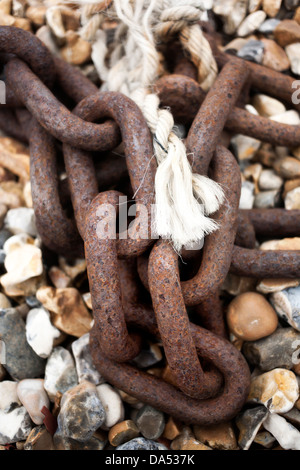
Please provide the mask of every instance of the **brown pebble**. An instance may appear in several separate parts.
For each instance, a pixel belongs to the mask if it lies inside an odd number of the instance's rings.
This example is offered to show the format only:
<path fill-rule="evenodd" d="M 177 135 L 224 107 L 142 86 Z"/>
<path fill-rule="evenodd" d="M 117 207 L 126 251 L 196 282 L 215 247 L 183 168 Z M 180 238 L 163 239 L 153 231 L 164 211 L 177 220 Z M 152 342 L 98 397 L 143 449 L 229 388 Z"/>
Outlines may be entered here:
<path fill-rule="evenodd" d="M 294 179 L 298 177 L 300 177 L 300 161 L 297 159 L 293 157 L 288 156 L 278 159 L 274 164 L 274 168 L 277 173 L 284 178 L 289 179 Z"/>
<path fill-rule="evenodd" d="M 193 429 L 196 439 L 214 449 L 223 450 L 234 450 L 238 448 L 236 439 L 232 425 L 229 421 L 228 423 L 222 423 L 217 425 L 209 426 L 200 426 L 196 425 Z"/>
<path fill-rule="evenodd" d="M 25 443 L 24 448 L 26 450 L 54 450 L 53 440 L 51 435 L 46 429 L 44 426 L 38 426 L 33 428 L 28 437 Z"/>
<path fill-rule="evenodd" d="M 248 292 L 238 296 L 229 304 L 227 314 L 227 321 L 230 331 L 237 337 L 246 341 L 254 341 L 270 335 L 276 330 L 278 323 L 278 318 L 273 308 L 265 298 L 260 294 L 252 292 Z"/>
<path fill-rule="evenodd" d="M 165 426 L 164 433 L 163 431 L 162 437 L 172 441 L 180 435 L 183 425 L 177 421 L 172 417 L 169 417 L 169 418 Z"/>
<path fill-rule="evenodd" d="M 284 47 L 290 44 L 300 41 L 300 25 L 294 20 L 290 20 L 286 19 L 286 20 L 281 21 L 275 29 L 274 32 L 275 39 L 278 43 L 280 46 Z"/>
<path fill-rule="evenodd" d="M 289 69 L 290 65 L 290 62 L 288 57 L 284 50 L 274 41 L 270 39 L 263 38 L 261 41 L 264 45 L 264 52 L 262 65 L 263 65 L 277 71 L 282 72 Z"/>
<path fill-rule="evenodd" d="M 115 447 L 120 445 L 126 442 L 139 436 L 139 431 L 135 423 L 131 420 L 125 420 L 113 426 L 110 430 L 108 435 L 108 439 L 111 445 Z"/>

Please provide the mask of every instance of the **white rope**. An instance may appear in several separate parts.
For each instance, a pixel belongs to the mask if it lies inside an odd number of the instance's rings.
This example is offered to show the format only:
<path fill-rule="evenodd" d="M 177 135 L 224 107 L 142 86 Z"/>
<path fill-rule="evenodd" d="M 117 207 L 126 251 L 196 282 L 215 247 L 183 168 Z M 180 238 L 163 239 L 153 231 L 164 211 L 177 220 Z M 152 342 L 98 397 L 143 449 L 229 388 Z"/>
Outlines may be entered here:
<path fill-rule="evenodd" d="M 159 97 L 150 91 L 161 67 L 161 60 L 156 48 L 156 40 L 168 40 L 171 35 L 178 34 L 183 47 L 190 55 L 191 59 L 197 67 L 200 81 L 207 90 L 214 81 L 217 70 L 210 47 L 197 23 L 206 7 L 211 5 L 211 1 L 181 0 L 115 0 L 108 13 L 112 17 L 117 16 L 120 22 L 110 51 L 108 51 L 105 32 L 99 29 L 96 34 L 96 40 L 92 47 L 92 59 L 103 83 L 101 90 L 119 91 L 133 99 L 142 110 L 152 134 L 155 156 L 158 164 L 155 181 L 155 214 L 154 229 L 157 234 L 171 240 L 176 251 L 199 242 L 208 234 L 217 229 L 217 224 L 207 216 L 216 211 L 223 200 L 223 191 L 216 183 L 206 177 L 192 173 L 192 169 L 187 158 L 185 146 L 173 131 L 174 123 L 173 118 L 169 110 L 159 108 Z M 105 62 L 109 52 L 109 63 Z"/>

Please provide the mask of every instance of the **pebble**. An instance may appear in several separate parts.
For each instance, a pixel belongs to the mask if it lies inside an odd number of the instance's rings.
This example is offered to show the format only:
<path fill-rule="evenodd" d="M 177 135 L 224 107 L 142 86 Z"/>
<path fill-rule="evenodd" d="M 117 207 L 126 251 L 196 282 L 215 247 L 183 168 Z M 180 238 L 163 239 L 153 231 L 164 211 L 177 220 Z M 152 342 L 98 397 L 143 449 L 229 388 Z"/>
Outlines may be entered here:
<path fill-rule="evenodd" d="M 69 264 L 67 260 L 63 257 L 59 256 L 59 267 L 70 277 L 72 281 L 74 281 L 78 275 L 86 271 L 86 263 L 85 259 L 74 259 L 72 260 L 72 264 Z"/>
<path fill-rule="evenodd" d="M 3 412 L 8 412 L 17 407 L 17 406 L 21 406 L 21 402 L 20 401 L 17 394 L 17 389 L 18 383 L 14 381 L 7 380 L 5 381 L 0 382 L 0 410 L 5 411 Z"/>
<path fill-rule="evenodd" d="M 280 46 L 284 47 L 290 44 L 300 41 L 300 26 L 295 20 L 285 19 L 278 24 L 274 30 L 275 41 L 276 40 Z"/>
<path fill-rule="evenodd" d="M 278 114 L 269 118 L 272 120 L 283 124 L 295 125 L 299 125 L 300 123 L 300 119 L 299 114 L 297 111 L 293 110 L 289 110 L 281 114 Z"/>
<path fill-rule="evenodd" d="M 50 279 L 54 286 L 54 287 L 59 288 L 63 288 L 70 287 L 72 282 L 70 277 L 62 270 L 55 266 L 53 266 L 49 269 L 48 274 Z"/>
<path fill-rule="evenodd" d="M 54 446 L 55 450 L 71 450 L 75 451 L 80 450 L 92 450 L 94 451 L 99 450 L 103 450 L 107 443 L 107 438 L 105 434 L 100 432 L 101 431 L 96 431 L 91 438 L 84 442 L 80 442 L 70 438 L 64 436 L 58 428 L 53 437 Z"/>
<path fill-rule="evenodd" d="M 63 393 L 72 388 L 76 386 L 78 382 L 75 365 L 74 361 L 69 351 L 62 347 L 58 345 L 53 351 L 49 358 L 48 358 L 45 370 L 45 379 L 44 386 L 50 400 L 54 402 L 57 392 Z"/>
<path fill-rule="evenodd" d="M 296 348 L 294 345 L 300 341 L 300 334 L 292 328 L 278 328 L 272 335 L 254 342 L 245 342 L 243 346 L 243 352 L 249 362 L 259 367 L 263 371 L 269 371 L 276 368 L 281 368 L 290 369 L 294 366 L 293 359 L 293 354 Z"/>
<path fill-rule="evenodd" d="M 224 1 L 216 2 L 213 6 L 213 10 L 216 15 L 220 15 L 224 23 L 223 29 L 226 34 L 231 35 L 235 32 L 245 17 L 247 12 L 247 1 L 243 0 L 236 2 L 236 0 L 229 0 L 225 2 Z"/>
<path fill-rule="evenodd" d="M 264 279 L 259 282 L 256 287 L 257 291 L 263 294 L 269 294 L 282 291 L 283 290 L 290 287 L 295 287 L 299 286 L 300 282 L 300 280 L 294 279 L 284 279 L 281 278 L 277 279 Z"/>
<path fill-rule="evenodd" d="M 261 244 L 260 247 L 261 250 L 300 250 L 300 237 L 294 237 L 292 238 L 287 238 L 279 240 L 270 240 Z"/>
<path fill-rule="evenodd" d="M 291 44 L 287 46 L 286 46 L 285 50 L 290 62 L 292 72 L 297 75 L 300 75 L 300 57 L 299 59 L 300 53 L 300 42 L 296 42 L 298 43 Z"/>
<path fill-rule="evenodd" d="M 160 443 L 147 439 L 140 437 L 138 437 L 116 447 L 116 450 L 168 450 L 166 446 Z"/>
<path fill-rule="evenodd" d="M 288 156 L 280 159 L 274 163 L 274 168 L 277 173 L 282 177 L 288 179 L 292 179 L 300 176 L 300 162 L 298 159 L 291 157 Z"/>
<path fill-rule="evenodd" d="M 6 254 L 6 255 L 10 254 L 17 249 L 22 248 L 27 245 L 29 245 L 33 246 L 34 244 L 34 238 L 25 233 L 15 235 L 11 235 L 5 240 L 3 244 L 3 248 Z"/>
<path fill-rule="evenodd" d="M 273 32 L 276 27 L 280 22 L 280 20 L 275 18 L 268 18 L 262 23 L 258 30 L 261 33 L 267 35 L 273 33 Z"/>
<path fill-rule="evenodd" d="M 280 193 L 281 192 L 276 189 L 275 190 L 265 191 L 259 192 L 261 193 L 256 194 L 254 201 L 254 207 L 263 209 L 266 208 L 273 208 L 279 206 L 280 200 Z"/>
<path fill-rule="evenodd" d="M 25 324 L 23 320 L 15 308 L 5 309 L 0 310 L 0 338 L 4 341 L 6 350 L 6 355 L 4 367 L 14 380 L 21 380 L 27 378 L 33 378 L 41 376 L 44 372 L 45 364 L 44 360 L 38 356 L 36 354 L 32 349 L 27 342 Z"/>
<path fill-rule="evenodd" d="M 102 426 L 103 429 L 109 429 L 118 423 L 124 420 L 125 412 L 123 404 L 120 396 L 118 392 L 110 385 L 105 383 L 97 386 L 97 392 L 103 407 L 105 411 L 105 420 Z"/>
<path fill-rule="evenodd" d="M 281 416 L 275 413 L 268 415 L 267 419 L 263 423 L 264 428 L 272 434 L 278 442 L 283 449 L 300 450 L 300 433 L 294 426 L 289 423 Z"/>
<path fill-rule="evenodd" d="M 26 410 L 23 406 L 19 406 L 7 412 L 0 410 L 0 444 L 3 445 L 25 440 L 29 434 L 32 428 L 32 423 L 29 415 Z"/>
<path fill-rule="evenodd" d="M 46 392 L 44 388 L 44 379 L 24 379 L 19 382 L 17 387 L 17 391 L 18 397 L 21 402 L 26 409 L 30 416 L 30 417 L 35 424 L 40 425 L 43 423 L 45 416 L 41 411 L 43 407 L 49 408 L 50 403 Z"/>
<path fill-rule="evenodd" d="M 32 296 L 27 296 L 25 299 L 26 303 L 30 309 L 38 308 L 42 307 L 42 305 L 37 299 L 34 295 Z"/>
<path fill-rule="evenodd" d="M 258 433 L 254 439 L 254 441 L 255 443 L 264 447 L 268 449 L 273 447 L 273 445 L 276 441 L 276 439 L 267 431 L 262 431 Z"/>
<path fill-rule="evenodd" d="M 264 44 L 262 41 L 251 39 L 238 51 L 237 56 L 246 60 L 260 64 L 262 63 L 264 52 Z M 246 138 L 249 139 L 256 140 L 249 137 Z"/>
<path fill-rule="evenodd" d="M 95 367 L 93 363 L 89 348 L 89 333 L 85 334 L 76 340 L 72 342 L 72 350 L 75 360 L 76 367 L 78 379 L 79 383 L 86 381 L 90 382 L 96 385 L 102 384 L 105 381 Z"/>
<path fill-rule="evenodd" d="M 261 172 L 259 179 L 259 186 L 261 190 L 277 190 L 281 188 L 283 184 L 283 179 L 275 173 L 275 171 L 270 169 L 266 169 Z"/>
<path fill-rule="evenodd" d="M 284 204 L 286 209 L 289 210 L 299 210 L 300 208 L 300 187 L 296 187 L 296 188 L 288 192 L 287 193 L 284 199 Z"/>
<path fill-rule="evenodd" d="M 156 344 L 148 344 L 148 347 L 144 346 L 138 356 L 136 356 L 133 360 L 133 362 L 137 367 L 142 368 L 146 368 L 151 367 L 155 365 L 161 361 L 163 357 L 162 354 L 160 347 Z"/>
<path fill-rule="evenodd" d="M 174 450 L 212 450 L 211 448 L 202 443 L 196 439 L 191 430 L 188 426 L 184 426 L 179 436 L 171 442 L 171 449 Z"/>
<path fill-rule="evenodd" d="M 269 413 L 267 409 L 262 406 L 260 406 L 253 408 L 240 412 L 236 418 L 236 424 L 240 432 L 238 439 L 238 444 L 241 449 L 245 450 L 249 449 L 257 434 L 261 426 L 267 418 Z"/>
<path fill-rule="evenodd" d="M 270 300 L 276 311 L 278 315 L 282 318 L 298 331 L 300 331 L 300 286 L 288 288 L 282 291 L 271 294 Z"/>
<path fill-rule="evenodd" d="M 7 212 L 4 222 L 5 228 L 9 230 L 14 234 L 22 233 L 26 233 L 36 238 L 37 234 L 35 222 L 34 212 L 33 208 L 17 207 L 19 208 L 11 209 Z"/>
<path fill-rule="evenodd" d="M 102 426 L 105 421 L 105 412 L 98 395 L 96 386 L 86 381 L 66 391 L 63 395 L 59 414 L 57 418 L 59 429 L 64 436 L 82 442 L 89 440 L 97 429 Z"/>
<path fill-rule="evenodd" d="M 242 183 L 240 199 L 239 206 L 240 209 L 252 209 L 253 207 L 255 197 L 254 195 L 255 185 L 248 181 L 246 181 Z"/>
<path fill-rule="evenodd" d="M 300 414 L 299 410 L 295 407 L 286 413 L 284 413 L 284 418 L 286 419 L 293 424 L 297 425 L 298 427 L 300 424 Z"/>
<path fill-rule="evenodd" d="M 261 41 L 264 46 L 264 50 L 262 62 L 262 65 L 271 68 L 276 71 L 281 72 L 288 70 L 290 66 L 290 61 L 288 56 L 283 48 L 279 46 L 276 42 L 270 39 L 262 38 Z"/>
<path fill-rule="evenodd" d="M 194 434 L 197 440 L 198 440 L 202 443 L 207 445 L 211 448 L 219 450 L 237 450 L 237 443 L 233 427 L 230 422 L 229 422 L 219 424 L 210 426 L 203 426 L 195 425 L 193 428 Z"/>
<path fill-rule="evenodd" d="M 221 288 L 230 294 L 234 296 L 237 296 L 243 293 L 251 291 L 255 291 L 257 280 L 253 278 L 243 277 L 237 276 L 230 273 L 229 272 Z"/>
<path fill-rule="evenodd" d="M 270 17 L 272 18 L 276 16 L 279 11 L 281 6 L 282 0 L 263 0 L 263 9 L 266 14 Z"/>
<path fill-rule="evenodd" d="M 61 334 L 59 330 L 53 326 L 50 320 L 50 316 L 48 311 L 43 308 L 35 308 L 30 310 L 27 316 L 26 321 L 26 336 L 28 344 L 30 345 L 37 355 L 43 358 L 47 358 L 51 353 L 53 349 L 53 345 L 56 338 L 59 338 L 60 334 Z"/>
<path fill-rule="evenodd" d="M 122 444 L 132 440 L 138 436 L 139 436 L 139 430 L 136 425 L 132 420 L 125 420 L 113 426 L 109 431 L 108 435 L 108 439 L 111 445 L 115 447 L 119 446 Z"/>
<path fill-rule="evenodd" d="M 53 325 L 63 332 L 76 337 L 80 337 L 87 333 L 92 328 L 92 318 L 82 299 L 81 295 L 77 289 L 73 288 L 55 289 L 57 288 L 45 286 L 39 289 L 36 293 L 37 299 L 43 304 L 44 308 L 53 313 L 52 320 Z"/>
<path fill-rule="evenodd" d="M 236 337 L 246 341 L 254 341 L 270 335 L 276 330 L 278 323 L 277 315 L 272 307 L 262 295 L 254 292 L 248 292 L 239 295 L 232 300 L 228 307 L 227 316 L 227 323 L 230 330 Z"/>
<path fill-rule="evenodd" d="M 285 413 L 292 409 L 299 396 L 299 389 L 297 379 L 295 375 L 292 371 L 280 368 L 269 371 L 252 379 L 248 400 L 253 403 L 258 403 L 262 404 L 272 413 Z"/>
<path fill-rule="evenodd" d="M 237 31 L 237 35 L 240 37 L 244 37 L 249 35 L 258 29 L 262 24 L 265 20 L 267 15 L 264 11 L 259 10 L 259 11 L 254 12 L 247 16 L 243 22 L 240 25 Z"/>
<path fill-rule="evenodd" d="M 51 32 L 51 28 L 47 25 L 43 25 L 36 31 L 36 35 L 47 47 L 54 56 L 59 56 L 60 52 L 58 47 Z"/>
<path fill-rule="evenodd" d="M 0 249 L 3 249 L 5 241 L 6 242 L 11 236 L 12 238 L 12 233 L 8 230 L 7 229 L 3 229 L 1 230 L 0 231 Z"/>
<path fill-rule="evenodd" d="M 62 58 L 67 62 L 73 65 L 81 65 L 88 61 L 91 57 L 92 48 L 90 42 L 86 41 L 73 32 L 69 31 L 72 35 L 72 37 L 69 37 L 69 42 L 67 46 L 62 48 L 60 51 Z"/>
<path fill-rule="evenodd" d="M 7 309 L 12 307 L 10 300 L 2 293 L 0 293 L 0 309 Z"/>
<path fill-rule="evenodd" d="M 164 431 L 162 435 L 162 437 L 172 441 L 177 437 L 179 436 L 182 430 L 182 424 L 177 421 L 172 417 L 170 416 L 167 421 L 165 425 Z"/>
<path fill-rule="evenodd" d="M 232 144 L 235 151 L 235 153 L 240 161 L 245 160 L 250 160 L 254 156 L 256 152 L 259 148 L 261 144 L 262 143 L 258 140 L 251 137 L 245 136 L 239 134 L 237 135 L 231 139 L 231 144 Z"/>
<path fill-rule="evenodd" d="M 268 117 L 275 116 L 273 115 L 285 113 L 286 109 L 285 106 L 279 101 L 276 99 L 263 94 L 257 94 L 252 98 L 252 103 L 255 108 L 261 116 Z"/>
<path fill-rule="evenodd" d="M 162 434 L 164 430 L 165 425 L 165 421 L 164 414 L 160 411 L 148 405 L 144 405 L 138 412 L 136 417 L 135 422 L 140 432 L 145 438 L 154 440 L 159 438 Z"/>
<path fill-rule="evenodd" d="M 7 254 L 5 258 L 4 265 L 7 273 L 1 276 L 1 283 L 6 289 L 24 282 L 31 278 L 39 277 L 43 273 L 42 252 L 38 247 L 29 244 L 25 244 L 21 247 L 15 249 Z"/>
<path fill-rule="evenodd" d="M 248 41 L 247 39 L 243 38 L 236 38 L 234 39 L 224 46 L 224 51 L 228 52 L 229 51 L 231 50 L 237 52 L 241 49 L 240 48 L 244 46 Z"/>
<path fill-rule="evenodd" d="M 45 23 L 46 6 L 38 5 L 40 6 L 29 6 L 26 10 L 26 17 L 32 21 L 35 26 L 41 26 Z"/>
<path fill-rule="evenodd" d="M 32 430 L 27 438 L 27 439 L 24 445 L 24 450 L 34 450 L 38 451 L 45 450 L 54 450 L 54 448 L 53 439 L 51 435 L 46 429 L 44 426 L 37 426 L 32 429 Z"/>
<path fill-rule="evenodd" d="M 258 187 L 258 183 L 260 176 L 261 173 L 263 169 L 262 165 L 259 163 L 254 163 L 256 164 L 251 164 L 245 168 L 243 174 L 247 180 L 249 180 L 253 182 L 255 186 L 255 193 L 257 193 L 259 189 Z"/>

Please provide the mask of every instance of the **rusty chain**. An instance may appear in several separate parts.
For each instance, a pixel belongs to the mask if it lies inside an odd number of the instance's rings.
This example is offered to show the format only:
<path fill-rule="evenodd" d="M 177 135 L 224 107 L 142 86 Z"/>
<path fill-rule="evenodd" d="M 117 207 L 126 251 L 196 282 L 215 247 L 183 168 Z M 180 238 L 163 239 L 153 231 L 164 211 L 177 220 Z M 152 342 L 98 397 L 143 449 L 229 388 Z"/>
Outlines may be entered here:
<path fill-rule="evenodd" d="M 94 316 L 94 325 L 90 334 L 90 345 L 94 363 L 106 380 L 133 396 L 185 422 L 208 425 L 231 419 L 241 408 L 248 394 L 250 375 L 246 361 L 236 348 L 228 341 L 219 292 L 228 272 L 249 277 L 300 277 L 300 253 L 291 251 L 263 251 L 255 249 L 257 235 L 295 236 L 300 231 L 300 211 L 279 209 L 239 210 L 241 178 L 236 160 L 224 144 L 223 130 L 247 135 L 271 144 L 294 147 L 300 144 L 300 127 L 281 124 L 249 113 L 240 107 L 242 90 L 252 87 L 287 101 L 292 96 L 291 78 L 271 70 L 222 53 L 217 49 L 212 36 L 208 33 L 220 71 L 217 81 L 206 95 L 197 82 L 194 66 L 184 57 L 178 53 L 173 73 L 160 78 L 154 86 L 163 106 L 169 106 L 177 122 L 188 124 L 190 128 L 186 141 L 187 150 L 195 156 L 191 162 L 195 172 L 210 176 L 224 187 L 225 203 L 214 216 L 220 229 L 206 238 L 203 250 L 181 254 L 194 267 L 188 279 L 181 280 L 178 257 L 168 241 L 142 236 L 144 232 L 151 233 L 151 206 L 154 200 L 155 163 L 150 133 L 140 109 L 121 93 L 102 92 L 77 70 L 60 59 L 53 58 L 45 46 L 32 34 L 13 27 L 0 26 L 0 60 L 4 63 L 7 89 L 7 105 L 0 109 L 0 126 L 7 134 L 30 144 L 31 178 L 32 196 L 38 230 L 43 242 L 50 250 L 67 255 L 85 256 Z M 130 195 L 134 197 L 137 208 L 131 227 L 136 237 L 129 237 L 126 230 L 116 238 L 99 237 L 99 225 L 106 219 L 115 225 L 114 216 L 109 213 L 109 206 L 118 211 L 119 199 L 124 193 L 109 188 L 117 186 L 124 174 L 124 165 L 115 162 L 112 152 L 122 141 L 130 183 Z M 167 361 L 177 386 L 135 368 L 130 362 L 140 351 L 142 330 L 162 340 Z M 58 179 L 57 139 L 62 145 L 67 180 L 63 183 Z M 73 102 L 72 111 L 56 97 L 57 88 Z M 194 307 L 201 326 L 190 322 L 188 312 L 189 307 Z M 63 202 L 71 198 L 74 216 L 70 216 Z M 138 215 L 144 207 L 148 216 L 144 225 Z M 143 288 L 151 293 L 151 303 L 146 303 Z M 97 163 L 92 155 L 97 152 Z"/>

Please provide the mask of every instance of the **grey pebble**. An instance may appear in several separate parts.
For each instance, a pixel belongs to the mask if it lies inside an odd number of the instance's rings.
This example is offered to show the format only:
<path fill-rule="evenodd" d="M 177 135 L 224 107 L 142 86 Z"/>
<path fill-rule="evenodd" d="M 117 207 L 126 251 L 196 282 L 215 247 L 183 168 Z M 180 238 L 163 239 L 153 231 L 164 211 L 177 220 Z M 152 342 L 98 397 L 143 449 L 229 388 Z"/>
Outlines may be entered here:
<path fill-rule="evenodd" d="M 282 368 L 291 369 L 293 365 L 294 356 L 299 348 L 300 337 L 300 333 L 291 328 L 278 328 L 272 335 L 253 342 L 245 342 L 242 351 L 246 358 L 250 363 L 259 367 L 263 371 L 269 371 L 276 368 Z"/>
<path fill-rule="evenodd" d="M 27 342 L 25 324 L 17 310 L 13 308 L 7 309 L 0 309 L 0 336 L 5 345 L 5 362 L 4 367 L 14 380 L 21 380 L 27 378 L 35 378 L 43 375 L 45 368 L 45 361 L 36 354 Z"/>
<path fill-rule="evenodd" d="M 269 412 L 264 406 L 260 406 L 250 409 L 249 409 L 244 412 L 239 413 L 236 419 L 236 424 L 240 432 L 238 440 L 239 447 L 244 450 L 248 450 L 256 436 L 262 424 L 266 419 L 269 413 Z"/>
<path fill-rule="evenodd" d="M 238 51 L 237 56 L 246 60 L 261 64 L 263 58 L 264 50 L 264 46 L 263 42 L 256 40 L 250 40 Z"/>
<path fill-rule="evenodd" d="M 88 441 L 82 442 L 69 438 L 65 437 L 59 428 L 53 436 L 53 441 L 55 450 L 103 450 L 107 442 L 107 439 L 101 439 L 96 436 L 92 436 Z"/>
<path fill-rule="evenodd" d="M 271 34 L 279 23 L 282 22 L 278 19 L 274 18 L 270 18 L 263 22 L 261 26 L 259 27 L 258 31 L 262 33 L 263 34 Z"/>
<path fill-rule="evenodd" d="M 25 299 L 26 303 L 30 309 L 38 308 L 42 307 L 42 303 L 33 295 L 34 296 L 27 296 Z"/>
<path fill-rule="evenodd" d="M 116 450 L 167 450 L 167 447 L 162 444 L 156 442 L 152 440 L 146 439 L 142 437 L 138 437 L 116 447 Z"/>
<path fill-rule="evenodd" d="M 3 249 L 4 244 L 13 234 L 7 229 L 3 229 L 1 230 L 0 231 L 0 249 Z"/>
<path fill-rule="evenodd" d="M 145 438 L 154 440 L 159 438 L 162 434 L 164 430 L 165 425 L 165 421 L 164 414 L 160 411 L 148 405 L 144 405 L 138 412 L 135 419 L 135 423 L 138 428 L 140 432 Z"/>

